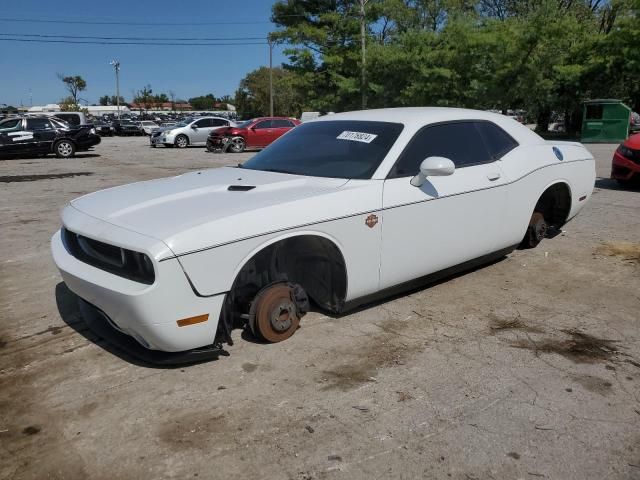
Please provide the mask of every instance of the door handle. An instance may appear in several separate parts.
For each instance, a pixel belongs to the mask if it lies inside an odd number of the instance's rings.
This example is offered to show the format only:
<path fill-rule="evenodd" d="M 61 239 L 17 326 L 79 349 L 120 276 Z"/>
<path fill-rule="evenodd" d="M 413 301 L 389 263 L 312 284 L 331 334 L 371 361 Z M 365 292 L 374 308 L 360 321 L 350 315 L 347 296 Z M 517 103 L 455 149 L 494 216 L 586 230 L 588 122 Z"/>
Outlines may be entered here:
<path fill-rule="evenodd" d="M 497 180 L 501 177 L 500 173 L 496 172 L 492 172 L 492 173 L 487 174 L 487 178 L 491 181 L 493 181 Z"/>

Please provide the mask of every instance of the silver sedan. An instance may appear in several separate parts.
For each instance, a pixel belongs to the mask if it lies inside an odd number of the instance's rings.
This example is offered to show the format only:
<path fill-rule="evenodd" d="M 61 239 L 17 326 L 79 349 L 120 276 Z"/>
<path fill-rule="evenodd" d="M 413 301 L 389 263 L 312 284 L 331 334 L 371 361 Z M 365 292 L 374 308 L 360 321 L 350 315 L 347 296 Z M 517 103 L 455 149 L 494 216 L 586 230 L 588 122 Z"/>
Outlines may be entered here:
<path fill-rule="evenodd" d="M 231 126 L 236 126 L 235 122 L 221 117 L 198 117 L 196 118 L 188 118 L 182 121 L 173 127 L 166 129 L 155 130 L 150 137 L 151 146 L 163 145 L 167 147 L 172 147 L 185 148 L 190 145 L 200 145 L 204 146 L 210 133 L 216 129 Z"/>

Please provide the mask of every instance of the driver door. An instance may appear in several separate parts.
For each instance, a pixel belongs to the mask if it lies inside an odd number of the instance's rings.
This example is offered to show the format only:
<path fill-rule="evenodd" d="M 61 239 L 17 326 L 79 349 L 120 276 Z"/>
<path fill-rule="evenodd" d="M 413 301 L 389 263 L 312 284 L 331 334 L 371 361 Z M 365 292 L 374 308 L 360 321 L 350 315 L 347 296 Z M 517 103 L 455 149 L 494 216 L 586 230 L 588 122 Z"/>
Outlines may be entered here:
<path fill-rule="evenodd" d="M 251 147 L 263 147 L 269 145 L 273 139 L 274 130 L 272 127 L 272 120 L 265 120 L 258 122 L 255 126 L 251 128 L 252 131 L 249 137 Z"/>
<path fill-rule="evenodd" d="M 499 161 L 490 154 L 475 122 L 442 123 L 425 127 L 416 134 L 399 158 L 384 183 L 383 204 L 384 209 L 381 260 L 381 289 L 400 284 L 465 262 L 505 248 L 506 231 L 503 222 L 507 199 L 506 182 Z M 453 175 L 428 177 L 421 187 L 410 185 L 411 178 L 418 173 L 421 162 L 431 156 L 445 157 L 453 161 L 456 167 Z"/>
<path fill-rule="evenodd" d="M 50 151 L 53 143 L 57 135 L 57 131 L 56 131 L 48 118 L 28 118 L 26 122 L 26 130 L 33 132 L 33 142 L 32 147 L 40 151 Z"/>
<path fill-rule="evenodd" d="M 201 119 L 193 123 L 190 137 L 190 143 L 193 144 L 201 143 L 205 143 L 209 134 L 212 129 L 212 124 L 211 119 L 205 119 Z"/>

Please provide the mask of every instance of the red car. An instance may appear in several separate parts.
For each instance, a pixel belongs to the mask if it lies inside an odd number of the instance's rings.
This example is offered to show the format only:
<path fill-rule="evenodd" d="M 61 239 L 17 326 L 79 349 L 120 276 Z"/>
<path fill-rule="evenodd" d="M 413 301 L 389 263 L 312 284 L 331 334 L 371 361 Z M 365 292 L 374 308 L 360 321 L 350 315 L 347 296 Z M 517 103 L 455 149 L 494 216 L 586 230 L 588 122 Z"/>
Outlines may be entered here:
<path fill-rule="evenodd" d="M 614 154 L 612 164 L 611 178 L 615 179 L 622 184 L 629 183 L 634 180 L 640 181 L 640 134 L 635 134 L 628 138 L 625 142 L 620 145 Z"/>
<path fill-rule="evenodd" d="M 223 138 L 229 137 L 231 143 L 229 147 L 230 152 L 239 153 L 247 149 L 260 149 L 265 147 L 290 130 L 301 123 L 299 120 L 293 119 L 286 117 L 260 117 L 241 123 L 236 127 L 230 127 L 218 129 L 212 132 L 209 136 L 207 142 L 207 148 L 211 151 L 220 146 Z"/>

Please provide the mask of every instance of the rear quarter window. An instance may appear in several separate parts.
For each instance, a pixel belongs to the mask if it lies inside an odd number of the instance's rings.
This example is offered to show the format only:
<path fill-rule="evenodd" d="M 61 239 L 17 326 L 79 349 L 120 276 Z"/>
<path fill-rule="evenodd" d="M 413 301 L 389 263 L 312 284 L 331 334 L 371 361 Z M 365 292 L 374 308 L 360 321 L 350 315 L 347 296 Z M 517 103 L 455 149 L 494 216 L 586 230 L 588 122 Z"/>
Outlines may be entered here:
<path fill-rule="evenodd" d="M 10 130 L 15 129 L 20 126 L 21 122 L 21 118 L 17 118 L 13 119 L 10 119 L 0 122 L 0 131 L 5 130 Z"/>
<path fill-rule="evenodd" d="M 518 146 L 518 143 L 505 131 L 494 123 L 487 121 L 476 122 L 476 126 L 484 140 L 487 148 L 489 152 L 494 159 L 499 159 Z"/>
<path fill-rule="evenodd" d="M 79 115 L 75 114 L 59 114 L 55 116 L 63 120 L 72 125 L 77 126 L 81 124 L 80 117 Z"/>

